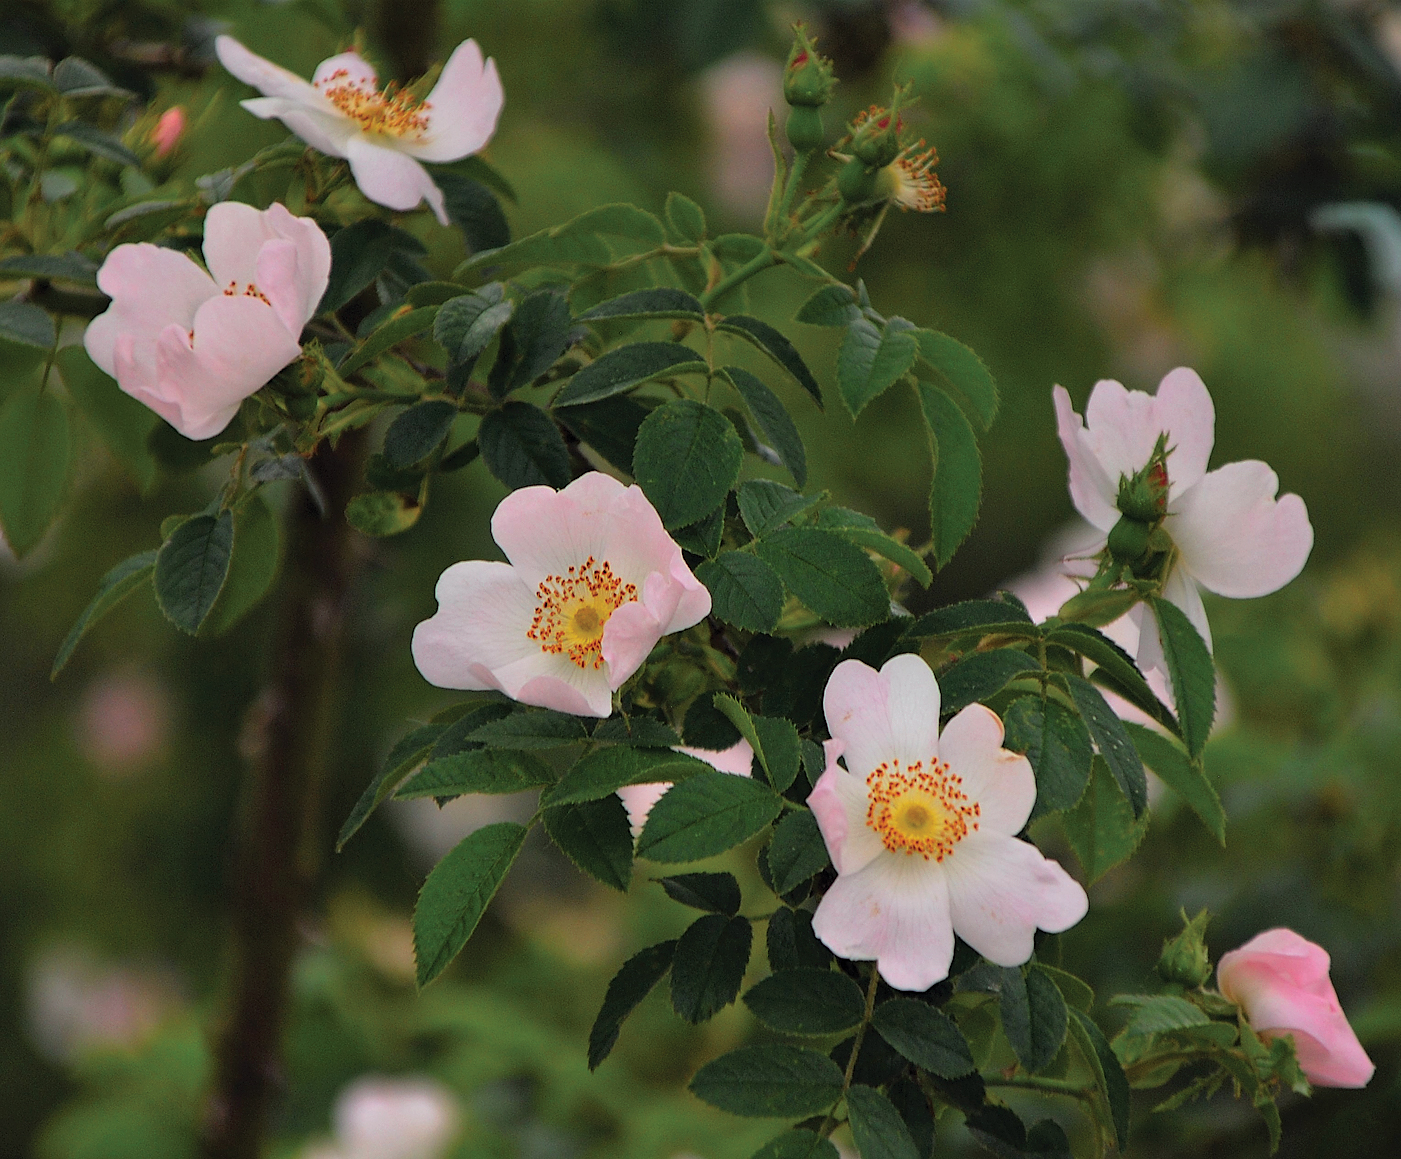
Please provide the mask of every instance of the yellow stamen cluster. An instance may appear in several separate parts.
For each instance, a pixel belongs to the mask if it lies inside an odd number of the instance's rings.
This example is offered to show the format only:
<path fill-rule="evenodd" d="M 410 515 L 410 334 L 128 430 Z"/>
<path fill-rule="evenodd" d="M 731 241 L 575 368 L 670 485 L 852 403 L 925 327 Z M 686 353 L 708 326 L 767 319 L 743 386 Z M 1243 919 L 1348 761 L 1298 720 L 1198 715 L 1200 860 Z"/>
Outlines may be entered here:
<path fill-rule="evenodd" d="M 979 828 L 980 804 L 970 801 L 961 788 L 962 778 L 952 773 L 947 763 L 933 760 L 927 772 L 922 761 L 916 761 L 902 770 L 900 761 L 896 759 L 882 764 L 867 776 L 868 802 L 867 825 L 879 835 L 888 850 L 941 861 L 968 832 Z"/>
<path fill-rule="evenodd" d="M 241 295 L 236 281 L 231 281 L 223 291 L 223 296 L 244 296 L 257 298 L 265 304 L 271 305 L 270 301 L 257 287 L 254 283 L 247 283 Z"/>
<path fill-rule="evenodd" d="M 624 603 L 637 601 L 637 586 L 622 581 L 614 574 L 608 560 L 600 564 L 591 555 L 580 567 L 568 567 L 566 574 L 547 576 L 537 589 L 538 604 L 527 637 L 540 643 L 543 652 L 565 656 L 580 669 L 600 669 L 603 663 L 601 649 L 604 627 L 612 613 Z"/>
<path fill-rule="evenodd" d="M 892 180 L 893 190 L 890 200 L 903 209 L 924 212 L 944 211 L 946 191 L 934 170 L 940 160 L 934 147 L 918 153 L 914 151 L 924 145 L 922 139 L 917 145 L 902 153 L 886 170 Z"/>
<path fill-rule="evenodd" d="M 391 82 L 383 91 L 361 85 L 358 81 L 349 79 L 349 69 L 338 69 L 315 86 L 345 115 L 358 122 L 366 133 L 397 137 L 420 137 L 428 128 L 430 103 L 420 99 Z"/>

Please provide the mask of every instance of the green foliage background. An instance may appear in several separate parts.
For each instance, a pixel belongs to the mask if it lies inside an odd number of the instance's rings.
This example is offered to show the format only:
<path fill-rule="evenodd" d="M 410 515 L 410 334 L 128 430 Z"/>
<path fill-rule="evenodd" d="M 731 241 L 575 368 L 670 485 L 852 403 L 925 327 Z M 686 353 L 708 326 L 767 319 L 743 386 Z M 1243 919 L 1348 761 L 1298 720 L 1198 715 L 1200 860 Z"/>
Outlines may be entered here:
<path fill-rule="evenodd" d="M 1364 1095 L 1319 1094 L 1285 1107 L 1286 1154 L 1382 1155 L 1401 1142 L 1401 881 L 1401 509 L 1397 505 L 1398 303 L 1376 289 L 1360 242 L 1310 232 L 1308 211 L 1329 200 L 1401 201 L 1401 67 L 1383 52 L 1395 12 L 1293 3 L 1006 3 L 769 5 L 731 0 L 295 0 L 291 3 L 11 0 L 0 13 L 0 53 L 86 56 L 162 107 L 183 103 L 195 122 L 178 173 L 189 182 L 284 135 L 238 109 L 224 73 L 198 56 L 216 26 L 303 75 L 362 28 L 385 71 L 410 75 L 470 34 L 499 62 L 508 104 L 489 156 L 521 195 L 508 214 L 517 237 L 612 200 L 656 209 L 674 187 L 725 219 L 715 196 L 702 71 L 739 50 L 781 59 L 791 18 L 811 19 L 837 63 L 844 114 L 883 97 L 892 74 L 915 82 L 919 130 L 940 150 L 949 211 L 941 216 L 894 215 L 858 270 L 887 309 L 967 341 L 998 375 L 1004 408 L 985 446 L 985 502 L 976 532 L 922 601 L 975 597 L 1035 564 L 1045 539 L 1071 515 L 1049 396 L 1057 381 L 1081 400 L 1099 376 L 1144 389 L 1180 362 L 1200 370 L 1218 405 L 1214 463 L 1262 457 L 1307 501 L 1319 540 L 1307 575 L 1278 597 L 1209 607 L 1236 717 L 1206 751 L 1230 818 L 1224 854 L 1172 798 L 1157 807 L 1141 854 L 1093 888 L 1090 917 L 1061 940 L 1065 962 L 1103 988 L 1140 985 L 1183 906 L 1218 912 L 1208 940 L 1217 955 L 1269 925 L 1288 924 L 1331 949 L 1338 992 L 1380 1069 Z M 73 512 L 30 561 L 0 567 L 0 1157 L 185 1156 L 206 1061 L 201 1030 L 217 1016 L 229 830 L 238 804 L 240 732 L 258 688 L 273 615 L 265 606 L 233 637 L 196 643 L 167 629 L 153 605 L 134 599 L 101 627 L 56 686 L 46 680 L 55 650 L 110 563 L 153 543 L 162 511 L 199 509 L 215 485 L 199 475 L 163 477 L 148 496 L 87 438 Z M 467 950 L 439 986 L 416 998 L 406 968 L 407 916 L 427 861 L 382 814 L 330 866 L 300 964 L 278 1155 L 325 1131 L 335 1093 L 362 1072 L 432 1072 L 460 1093 L 468 1122 L 458 1156 L 748 1156 L 772 1131 L 709 1111 L 683 1089 L 696 1065 L 751 1033 L 748 1011 L 732 1008 L 701 1029 L 682 1027 L 656 996 L 644 1003 L 600 1072 L 587 1074 L 584 1041 L 610 975 L 630 952 L 678 932 L 685 918 L 645 879 L 620 900 L 534 842 Z M 408 633 L 433 607 L 432 582 L 451 561 L 495 553 L 485 527 L 502 490 L 480 463 L 447 478 L 413 533 L 366 545 L 327 819 L 327 840 L 404 726 L 445 702 L 412 668 Z M 103 962 L 159 965 L 176 979 L 167 1015 L 133 1050 L 94 1051 L 66 1063 L 40 1051 L 29 1014 L 36 962 L 65 945 Z M 817 489 L 923 537 L 927 456 L 913 399 L 894 391 L 851 422 L 797 405 Z M 1264 1154 L 1263 1132 L 1248 1110 L 1225 1099 L 1136 1123 L 1134 1152 L 1147 1156 Z M 85 738 L 96 694 L 115 679 L 153 689 L 167 716 L 156 750 L 117 776 Z M 808 291 L 778 271 L 758 311 L 786 324 Z M 424 224 L 430 268 L 445 274 L 463 257 L 456 235 Z M 185 45 L 161 68 L 138 66 L 136 45 Z M 826 332 L 806 331 L 813 366 L 831 365 Z M 819 256 L 842 271 L 855 242 Z"/>

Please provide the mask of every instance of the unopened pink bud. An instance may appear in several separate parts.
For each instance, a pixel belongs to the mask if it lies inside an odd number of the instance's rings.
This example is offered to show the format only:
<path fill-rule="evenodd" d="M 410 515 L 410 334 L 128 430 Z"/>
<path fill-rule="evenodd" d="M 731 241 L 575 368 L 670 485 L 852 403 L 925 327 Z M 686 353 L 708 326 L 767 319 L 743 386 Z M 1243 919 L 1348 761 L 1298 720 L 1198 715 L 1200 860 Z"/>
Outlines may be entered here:
<path fill-rule="evenodd" d="M 184 132 L 187 124 L 186 114 L 181 106 L 174 106 L 162 114 L 150 134 L 151 141 L 156 145 L 156 157 L 164 157 L 171 152 Z"/>

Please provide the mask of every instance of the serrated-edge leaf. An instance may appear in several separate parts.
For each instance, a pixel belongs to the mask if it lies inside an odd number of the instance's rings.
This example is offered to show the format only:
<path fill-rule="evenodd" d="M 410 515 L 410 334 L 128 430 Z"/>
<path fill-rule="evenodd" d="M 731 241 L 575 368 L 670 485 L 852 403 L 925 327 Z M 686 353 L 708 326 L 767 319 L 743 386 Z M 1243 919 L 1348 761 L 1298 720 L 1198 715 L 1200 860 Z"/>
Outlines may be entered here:
<path fill-rule="evenodd" d="M 861 1084 L 853 1084 L 846 1092 L 848 1125 L 862 1159 L 919 1159 L 918 1151 L 908 1128 L 890 1100 L 876 1088 Z"/>
<path fill-rule="evenodd" d="M 1153 730 L 1131 722 L 1125 722 L 1125 728 L 1147 767 L 1183 798 L 1206 827 L 1224 847 L 1226 815 L 1217 791 L 1206 775 L 1200 761 L 1193 761 L 1184 750 L 1167 737 Z"/>
<path fill-rule="evenodd" d="M 729 380 L 743 399 L 752 417 L 800 488 L 807 484 L 806 452 L 796 425 L 779 397 L 757 376 L 740 367 L 725 367 L 722 372 Z"/>
<path fill-rule="evenodd" d="M 854 319 L 861 317 L 854 293 L 849 287 L 839 284 L 832 284 L 821 287 L 806 300 L 795 317 L 796 321 L 810 325 L 826 327 L 849 326 Z"/>
<path fill-rule="evenodd" d="M 784 592 L 782 580 L 774 569 L 751 552 L 723 552 L 714 559 L 703 562 L 695 570 L 696 577 L 710 590 L 712 597 L 712 614 L 740 628 L 755 632 L 771 632 L 776 625 L 783 608 Z"/>
<path fill-rule="evenodd" d="M 976 1069 L 972 1052 L 963 1034 L 953 1020 L 939 1010 L 915 998 L 897 997 L 877 1005 L 873 1014 L 872 1023 L 891 1047 L 923 1069 L 942 1078 L 952 1080 L 971 1074 Z"/>
<path fill-rule="evenodd" d="M 50 679 L 55 679 L 66 665 L 87 632 L 129 595 L 150 579 L 154 571 L 157 551 L 151 550 L 130 557 L 110 569 L 99 582 L 97 593 L 77 619 L 62 643 L 53 663 Z"/>
<path fill-rule="evenodd" d="M 808 809 L 790 811 L 775 827 L 774 835 L 769 847 L 768 860 L 775 893 L 782 896 L 801 885 L 830 864 L 830 856 L 815 817 Z"/>
<path fill-rule="evenodd" d="M 593 362 L 577 371 L 554 399 L 552 406 L 557 409 L 595 402 L 629 391 L 658 377 L 676 374 L 706 372 L 706 362 L 695 350 L 676 342 L 651 341 L 630 343 L 607 352 Z"/>
<path fill-rule="evenodd" d="M 203 514 L 195 516 L 179 525 L 158 551 L 155 565 L 154 580 L 158 604 L 168 620 L 177 627 L 192 635 L 196 634 L 212 609 L 228 577 L 234 542 L 234 524 L 232 512 L 226 511 L 217 516 Z"/>
<path fill-rule="evenodd" d="M 1216 710 L 1214 665 L 1207 645 L 1188 617 L 1177 605 L 1166 599 L 1152 598 L 1149 602 L 1157 621 L 1161 645 L 1174 695 L 1183 740 L 1192 758 L 1200 757 L 1210 733 Z"/>
<path fill-rule="evenodd" d="M 1125 1151 L 1128 1141 L 1130 1088 L 1121 1066 L 1101 1031 L 1091 1018 L 1074 1007 L 1069 1007 L 1069 1028 L 1096 1078 L 1097 1085 L 1110 1111 L 1119 1151 Z"/>
<path fill-rule="evenodd" d="M 682 528 L 710 514 L 725 497 L 738 478 L 743 459 L 743 445 L 731 421 L 716 409 L 691 399 L 676 399 L 654 410 L 640 426 L 634 451 L 634 476 L 668 529 Z"/>
<path fill-rule="evenodd" d="M 554 784 L 555 778 L 548 766 L 526 752 L 506 749 L 481 749 L 457 753 L 432 760 L 394 793 L 397 800 L 427 797 L 447 797 L 468 794 L 498 794 L 519 792 Z"/>
<path fill-rule="evenodd" d="M 889 598 L 877 567 L 863 551 L 833 532 L 814 528 L 782 528 L 758 540 L 758 555 L 779 574 L 788 589 L 812 611 L 835 627 L 866 627 L 889 617 Z"/>
<path fill-rule="evenodd" d="M 667 973 L 672 963 L 677 941 L 673 939 L 646 948 L 629 958 L 610 982 L 603 1002 L 589 1035 L 588 1064 L 590 1070 L 594 1070 L 606 1059 L 616 1042 L 623 1022 Z"/>
<path fill-rule="evenodd" d="M 380 772 L 361 794 L 342 826 L 336 841 L 336 851 L 340 852 L 348 841 L 363 825 L 370 815 L 422 761 L 445 730 L 445 725 L 431 724 L 415 728 L 393 746 Z"/>
<path fill-rule="evenodd" d="M 812 1050 L 771 1043 L 762 1045 L 741 1047 L 709 1062 L 692 1079 L 689 1088 L 702 1101 L 733 1114 L 750 1117 L 797 1117 L 826 1111 L 842 1096 L 843 1072 L 827 1056 Z"/>
<path fill-rule="evenodd" d="M 1039 662 L 1027 653 L 1014 648 L 998 648 L 983 652 L 975 652 L 961 659 L 940 676 L 941 703 L 940 714 L 947 717 L 976 702 L 986 700 L 1000 691 L 1012 680 L 1023 674 L 1040 670 Z"/>
<path fill-rule="evenodd" d="M 654 318 L 659 319 L 679 319 L 701 321 L 704 316 L 704 307 L 693 295 L 672 287 L 656 287 L 649 289 L 631 291 L 603 302 L 577 315 L 576 321 L 584 322 Z"/>
<path fill-rule="evenodd" d="M 396 345 L 430 329 L 439 310 L 439 306 L 423 306 L 406 311 L 391 318 L 371 332 L 359 346 L 351 351 L 336 369 L 342 377 L 350 375 Z"/>
<path fill-rule="evenodd" d="M 779 1032 L 800 1035 L 825 1035 L 843 1032 L 860 1024 L 864 1010 L 864 996 L 859 986 L 843 973 L 826 969 L 800 968 L 782 971 L 762 980 L 746 992 L 743 1000 L 759 1021 Z"/>
<path fill-rule="evenodd" d="M 718 914 L 707 914 L 695 920 L 680 938 L 672 965 L 671 994 L 673 1008 L 680 1017 L 694 1025 L 705 1021 L 736 1000 L 752 950 L 753 935 L 751 922 L 746 917 Z"/>
<path fill-rule="evenodd" d="M 627 785 L 668 782 L 676 783 L 698 774 L 715 771 L 711 765 L 685 754 L 664 750 L 626 746 L 610 746 L 598 749 L 580 758 L 542 799 L 541 804 L 545 807 L 599 799 Z"/>
<path fill-rule="evenodd" d="M 974 351 L 946 334 L 928 329 L 919 329 L 913 332 L 918 341 L 920 358 L 939 375 L 942 385 L 946 384 L 968 403 L 969 418 L 985 431 L 989 429 L 996 417 L 999 405 L 998 391 L 991 372 Z"/>
<path fill-rule="evenodd" d="M 1096 757 L 1092 767 L 1090 782 L 1077 806 L 1062 815 L 1062 823 L 1067 837 L 1081 864 L 1088 882 L 1092 884 L 1111 868 L 1129 858 L 1141 842 L 1148 823 L 1147 812 L 1134 819 L 1130 805 L 1102 757 Z"/>
<path fill-rule="evenodd" d="M 1067 673 L 1064 678 L 1075 704 L 1087 726 L 1098 749 L 1132 809 L 1136 818 L 1147 808 L 1147 784 L 1142 762 L 1120 718 L 1108 705 L 1096 688 L 1082 677 Z"/>
<path fill-rule="evenodd" d="M 913 366 L 919 345 L 908 329 L 901 329 L 891 324 L 881 327 L 862 315 L 851 320 L 839 351 L 837 363 L 838 384 L 843 401 L 853 418 L 857 418 L 868 404 L 899 380 Z"/>
<path fill-rule="evenodd" d="M 919 380 L 917 391 L 926 425 L 933 465 L 930 499 L 931 531 L 937 567 L 945 566 L 976 524 L 981 500 L 981 457 L 974 432 L 960 408 L 941 390 Z"/>
<path fill-rule="evenodd" d="M 737 846 L 767 826 L 782 809 L 782 800 L 767 786 L 748 778 L 707 769 L 674 786 L 653 808 L 638 839 L 636 854 L 657 862 L 672 863 L 701 860 Z"/>
<path fill-rule="evenodd" d="M 800 384 L 815 401 L 820 410 L 824 406 L 819 385 L 794 345 L 779 331 L 759 319 L 744 315 L 730 315 L 717 324 L 718 329 L 742 336 L 768 355 Z"/>
<path fill-rule="evenodd" d="M 626 808 L 615 794 L 594 801 L 545 809 L 542 814 L 542 823 L 549 837 L 578 869 L 611 888 L 626 893 L 631 879 L 633 844 Z"/>

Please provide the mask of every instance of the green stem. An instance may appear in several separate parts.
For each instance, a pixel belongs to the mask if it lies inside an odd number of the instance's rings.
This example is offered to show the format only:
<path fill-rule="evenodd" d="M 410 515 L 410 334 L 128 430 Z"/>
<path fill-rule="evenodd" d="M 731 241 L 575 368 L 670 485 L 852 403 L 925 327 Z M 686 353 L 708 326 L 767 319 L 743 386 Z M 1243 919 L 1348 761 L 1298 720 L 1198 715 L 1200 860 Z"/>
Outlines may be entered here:
<path fill-rule="evenodd" d="M 782 196 L 771 221 L 768 225 L 768 231 L 771 236 L 781 233 L 779 240 L 788 232 L 787 219 L 802 178 L 813 154 L 811 150 L 795 153 L 793 164 L 789 172 Z"/>
<path fill-rule="evenodd" d="M 700 298 L 702 305 L 707 308 L 730 290 L 756 274 L 777 264 L 779 260 L 771 247 L 766 243 L 761 251 L 753 258 L 724 277 L 714 286 L 704 292 Z"/>
<path fill-rule="evenodd" d="M 851 1085 L 860 1050 L 872 1017 L 880 979 L 877 964 L 872 961 L 870 979 L 866 995 L 866 1002 L 862 1018 L 853 1041 L 852 1048 L 844 1073 L 842 1091 L 840 1098 L 845 1096 Z M 835 1102 L 818 1134 L 824 1138 L 830 1135 L 836 1125 Z"/>
<path fill-rule="evenodd" d="M 838 201 L 810 221 L 802 230 L 801 238 L 794 248 L 798 253 L 810 245 L 839 217 L 845 206 L 844 202 Z"/>
<path fill-rule="evenodd" d="M 1012 1087 L 1039 1091 L 1043 1093 L 1067 1096 L 1083 1100 L 1093 1098 L 1094 1090 L 1066 1080 L 1030 1075 L 1016 1075 L 1009 1077 L 982 1075 L 984 1085 L 990 1086 Z"/>

